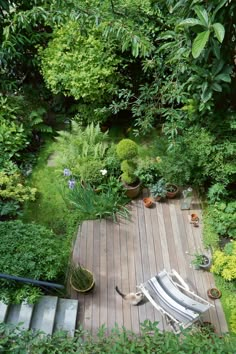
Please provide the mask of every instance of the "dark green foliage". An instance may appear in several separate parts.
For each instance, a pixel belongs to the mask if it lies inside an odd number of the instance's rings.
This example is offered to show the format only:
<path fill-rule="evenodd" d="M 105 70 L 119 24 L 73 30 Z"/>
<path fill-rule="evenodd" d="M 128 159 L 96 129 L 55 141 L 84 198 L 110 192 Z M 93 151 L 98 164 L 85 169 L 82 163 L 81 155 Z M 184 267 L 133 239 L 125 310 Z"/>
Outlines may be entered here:
<path fill-rule="evenodd" d="M 63 280 L 66 264 L 66 256 L 68 256 L 68 251 L 64 249 L 65 242 L 56 236 L 49 230 L 42 226 L 34 224 L 24 224 L 20 221 L 12 221 L 10 222 L 0 222 L 0 251 L 1 255 L 0 260 L 0 268 L 2 273 L 23 277 L 33 278 L 34 279 L 48 281 L 59 281 Z M 40 290 L 29 285 L 24 285 L 20 283 L 10 282 L 6 280 L 1 280 L 0 297 L 3 301 L 17 303 L 27 300 L 34 303 L 41 293 Z"/>
<path fill-rule="evenodd" d="M 138 177 L 142 182 L 142 184 L 146 187 L 147 187 L 156 183 L 161 176 L 160 173 L 158 165 L 158 163 L 148 159 L 146 164 L 139 164 L 138 169 L 137 167 L 136 173 Z"/>
<path fill-rule="evenodd" d="M 52 336 L 42 336 L 37 332 L 28 331 L 20 332 L 13 327 L 2 324 L 0 326 L 0 348 L 5 352 L 19 354 L 25 354 L 29 353 L 34 354 L 42 353 L 46 354 L 73 353 L 78 353 L 85 354 L 89 353 L 98 354 L 106 353 L 113 354 L 131 354 L 164 353 L 173 354 L 180 353 L 187 354 L 192 353 L 205 354 L 209 353 L 220 354 L 233 354 L 236 343 L 235 338 L 227 335 L 221 337 L 209 331 L 198 329 L 194 331 L 189 330 L 183 331 L 182 335 L 178 336 L 170 332 L 161 333 L 156 327 L 157 322 L 152 323 L 146 319 L 142 326 L 141 334 L 136 334 L 123 328 L 114 327 L 110 335 L 106 335 L 106 330 L 104 326 L 99 329 L 96 335 L 86 332 L 81 327 L 73 338 L 67 336 L 67 334 L 60 332 Z"/>

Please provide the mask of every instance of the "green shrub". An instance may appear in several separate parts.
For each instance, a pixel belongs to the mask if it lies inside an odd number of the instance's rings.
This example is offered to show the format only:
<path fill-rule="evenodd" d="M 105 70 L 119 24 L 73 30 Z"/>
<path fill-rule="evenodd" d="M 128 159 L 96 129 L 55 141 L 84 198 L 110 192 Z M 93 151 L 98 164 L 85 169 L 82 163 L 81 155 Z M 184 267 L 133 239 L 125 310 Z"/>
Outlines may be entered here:
<path fill-rule="evenodd" d="M 67 353 L 73 354 L 74 353 L 82 354 L 89 353 L 100 354 L 104 353 L 115 354 L 125 354 L 163 353 L 174 354 L 179 353 L 183 354 L 196 353 L 233 354 L 235 351 L 235 338 L 225 334 L 220 337 L 217 334 L 199 330 L 193 333 L 191 330 L 184 330 L 180 336 L 170 332 L 161 332 L 157 327 L 157 322 L 152 323 L 147 320 L 141 325 L 141 334 L 136 334 L 123 328 L 114 327 L 108 336 L 104 325 L 99 329 L 96 335 L 92 335 L 89 331 L 85 331 L 81 328 L 76 332 L 75 337 L 70 337 L 65 333 L 60 332 L 56 333 L 52 336 L 43 336 L 37 332 L 20 330 L 10 325 L 0 324 L 0 345 L 2 352 L 7 353 L 35 354 L 42 353 L 46 354 Z"/>
<path fill-rule="evenodd" d="M 236 266 L 235 268 L 236 260 L 236 241 L 233 241 L 231 247 L 230 254 L 226 254 L 225 252 L 218 250 L 215 251 L 213 255 L 213 264 L 211 268 L 211 271 L 216 274 L 222 276 L 225 280 L 229 281 L 236 280 Z M 230 247 L 228 245 L 225 251 L 229 252 L 228 248 Z"/>
<path fill-rule="evenodd" d="M 225 202 L 221 201 L 223 202 L 217 202 L 213 205 L 209 205 L 209 221 L 213 227 L 216 232 L 221 236 L 226 236 L 234 238 L 236 238 L 236 202 Z"/>
<path fill-rule="evenodd" d="M 0 198 L 3 200 L 12 200 L 16 201 L 20 203 L 30 200 L 35 200 L 36 188 L 32 188 L 24 185 L 24 182 L 21 176 L 17 173 L 11 174 L 13 175 L 8 175 L 4 172 L 0 172 Z"/>
<path fill-rule="evenodd" d="M 136 158 L 138 155 L 138 147 L 136 143 L 133 140 L 129 139 L 122 139 L 117 145 L 116 149 L 118 157 L 121 160 L 128 160 Z"/>
<path fill-rule="evenodd" d="M 142 184 L 146 187 L 147 187 L 156 183 L 161 177 L 159 166 L 158 162 L 156 162 L 152 159 L 146 159 L 143 161 L 139 162 L 138 167 L 136 171 L 136 173 L 138 177 L 142 182 Z"/>
<path fill-rule="evenodd" d="M 20 221 L 13 221 L 9 222 L 0 222 L 0 237 L 1 241 L 0 246 L 0 268 L 2 273 L 23 277 L 47 281 L 62 281 L 66 266 L 66 256 L 68 256 L 68 251 L 66 251 L 64 241 L 56 236 L 49 230 L 42 226 L 33 224 L 24 224 Z M 11 282 L 7 280 L 0 280 L 0 298 L 6 302 L 19 303 L 25 300 L 32 302 L 36 300 L 41 294 L 40 290 L 31 286 L 20 283 Z"/>
<path fill-rule="evenodd" d="M 138 155 L 138 145 L 133 141 L 129 139 L 122 139 L 117 145 L 116 151 L 119 159 L 122 160 L 121 165 L 121 169 L 123 173 L 121 177 L 124 182 L 128 184 L 132 184 L 136 182 L 138 178 L 135 173 L 137 167 L 137 163 L 136 159 Z"/>

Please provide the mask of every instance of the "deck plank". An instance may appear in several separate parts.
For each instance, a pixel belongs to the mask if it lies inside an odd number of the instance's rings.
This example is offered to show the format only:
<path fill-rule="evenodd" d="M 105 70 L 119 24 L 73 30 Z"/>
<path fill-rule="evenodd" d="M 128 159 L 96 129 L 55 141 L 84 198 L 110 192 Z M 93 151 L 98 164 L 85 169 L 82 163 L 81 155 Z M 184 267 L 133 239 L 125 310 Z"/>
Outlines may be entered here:
<path fill-rule="evenodd" d="M 130 220 L 119 219 L 117 224 L 110 220 L 96 220 L 84 221 L 78 231 L 77 238 L 74 243 L 73 258 L 74 263 L 79 262 L 94 272 L 96 284 L 94 291 L 87 295 L 80 295 L 71 289 L 71 298 L 79 298 L 78 324 L 82 324 L 86 329 L 91 330 L 94 335 L 103 323 L 107 328 L 109 333 L 116 323 L 120 327 L 124 326 L 136 333 L 140 333 L 140 323 L 147 319 L 159 322 L 158 327 L 162 330 L 170 330 L 160 314 L 149 302 L 139 306 L 132 306 L 128 304 L 114 290 L 116 284 L 124 293 L 134 291 L 137 285 L 142 283 L 165 268 L 168 271 L 175 268 L 197 294 L 208 300 L 207 289 L 215 285 L 213 275 L 208 272 L 195 270 L 191 266 L 192 254 L 203 249 L 202 238 L 202 230 L 200 202 L 195 195 L 191 210 L 180 210 L 180 199 L 167 200 L 161 203 L 156 202 L 152 209 L 145 208 L 142 199 L 146 194 L 146 190 L 143 195 L 129 204 L 131 215 Z M 204 315 L 204 320 L 210 320 L 215 326 L 218 332 L 227 332 L 228 330 L 220 300 L 211 302 L 216 306 Z M 190 223 L 188 216 L 194 212 L 200 215 L 200 225 L 197 229 Z"/>

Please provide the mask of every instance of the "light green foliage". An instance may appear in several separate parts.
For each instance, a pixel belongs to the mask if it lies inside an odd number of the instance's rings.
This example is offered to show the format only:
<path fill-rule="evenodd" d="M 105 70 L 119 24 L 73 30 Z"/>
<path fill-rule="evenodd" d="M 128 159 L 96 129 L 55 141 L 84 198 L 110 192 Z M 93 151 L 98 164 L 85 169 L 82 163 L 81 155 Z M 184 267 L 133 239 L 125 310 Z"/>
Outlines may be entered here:
<path fill-rule="evenodd" d="M 69 204 L 74 208 L 80 212 L 84 219 L 90 219 L 107 218 L 112 217 L 115 222 L 117 216 L 126 218 L 129 216 L 129 212 L 127 208 L 123 205 L 127 203 L 127 197 L 124 196 L 124 191 L 122 191 L 120 183 L 117 181 L 115 187 L 113 178 L 111 182 L 108 180 L 106 185 L 101 186 L 98 191 L 94 191 L 94 190 L 90 185 L 86 185 L 86 189 L 80 185 L 76 184 L 75 188 L 69 191 L 68 195 L 66 198 Z"/>
<path fill-rule="evenodd" d="M 107 133 L 102 133 L 100 129 L 99 125 L 90 124 L 86 128 L 82 128 L 78 123 L 72 121 L 72 127 L 71 132 L 60 131 L 57 140 L 57 166 L 63 170 L 64 168 L 68 168 L 72 171 L 73 175 L 84 180 L 84 182 L 91 182 L 98 185 L 101 181 L 101 174 L 100 170 L 103 169 L 106 163 L 106 153 L 108 146 L 108 142 Z M 92 173 L 90 177 L 88 170 Z M 94 169 L 93 171 L 92 165 Z"/>
<path fill-rule="evenodd" d="M 117 150 L 116 148 L 117 154 L 120 160 L 128 160 L 136 158 L 138 154 L 138 147 L 136 143 L 133 140 L 129 139 L 122 139 L 117 145 Z"/>
<path fill-rule="evenodd" d="M 68 96 L 73 96 L 76 100 L 81 98 L 86 102 L 95 101 L 99 101 L 103 100 L 105 95 L 114 90 L 117 76 L 116 71 L 116 67 L 119 61 L 112 53 L 112 48 L 106 45 L 99 36 L 99 32 L 91 33 L 87 35 L 82 35 L 79 23 L 76 21 L 68 21 L 64 26 L 54 31 L 53 38 L 49 43 L 47 48 L 43 50 L 41 49 L 40 53 L 42 60 L 42 73 L 49 88 L 55 93 L 63 93 Z"/>
<path fill-rule="evenodd" d="M 12 222 L 0 222 L 0 239 L 1 237 L 0 250 L 1 254 L 0 263 L 1 272 L 12 275 L 48 281 L 62 281 L 66 266 L 66 260 L 67 252 L 64 247 L 64 240 L 57 237 L 49 230 L 42 226 L 34 224 L 24 224 L 19 221 Z M 37 288 L 19 283 L 15 284 L 6 280 L 0 280 L 0 298 L 6 302 L 19 303 L 26 299 L 31 302 L 35 302 L 42 292 Z"/>
<path fill-rule="evenodd" d="M 124 182 L 128 184 L 132 184 L 136 182 L 138 178 L 135 173 L 136 172 L 137 164 L 136 159 L 138 155 L 138 146 L 133 140 L 129 139 L 122 139 L 117 145 L 116 149 L 117 155 L 120 160 L 122 160 L 121 165 L 121 169 L 123 173 L 121 177 Z"/>
<path fill-rule="evenodd" d="M 218 250 L 215 251 L 213 257 L 213 264 L 211 268 L 211 271 L 217 275 L 221 275 L 224 279 L 228 281 L 232 281 L 236 279 L 236 270 L 235 266 L 236 262 L 236 241 L 232 241 L 233 245 L 232 247 L 231 254 L 226 254 L 225 252 Z"/>
<path fill-rule="evenodd" d="M 213 216 L 209 215 L 208 209 L 206 209 L 204 210 L 203 219 L 203 242 L 205 247 L 208 248 L 214 249 L 218 248 L 219 240 L 219 236 L 216 231 L 214 225 L 215 224 L 211 222 Z"/>
<path fill-rule="evenodd" d="M 38 192 L 36 200 L 32 202 L 27 202 L 24 206 L 22 220 L 27 223 L 34 222 L 45 226 L 56 234 L 68 239 L 68 243 L 73 236 L 77 227 L 78 223 L 81 219 L 77 212 L 68 210 L 61 194 L 61 179 L 55 167 L 51 167 L 47 166 L 47 162 L 48 158 L 51 154 L 55 154 L 55 150 L 57 149 L 57 145 L 49 141 L 41 150 L 35 167 L 29 181 L 30 186 L 35 186 Z M 68 247 L 70 247 L 69 243 Z"/>
<path fill-rule="evenodd" d="M 3 324 L 0 325 L 0 345 L 5 352 L 10 352 L 16 349 L 16 352 L 36 354 L 42 352 L 46 354 L 59 353 L 90 353 L 99 354 L 103 353 L 116 354 L 130 354 L 163 353 L 174 354 L 179 353 L 183 354 L 192 353 L 196 353 L 233 354 L 236 342 L 234 337 L 231 337 L 227 334 L 220 336 L 214 333 L 206 331 L 196 331 L 193 333 L 189 330 L 184 330 L 180 337 L 171 332 L 161 332 L 157 327 L 157 322 L 152 323 L 147 319 L 142 325 L 141 330 L 141 334 L 136 334 L 124 328 L 120 329 L 116 324 L 109 335 L 107 335 L 105 326 L 100 327 L 96 335 L 84 330 L 81 326 L 74 337 L 70 337 L 65 333 L 57 333 L 52 336 L 43 336 L 36 332 L 20 331 L 15 329 Z"/>
<path fill-rule="evenodd" d="M 3 168 L 5 161 L 9 160 L 15 157 L 19 156 L 19 151 L 26 147 L 29 142 L 27 140 L 22 124 L 19 125 L 14 122 L 9 122 L 0 117 L 0 167 Z"/>
<path fill-rule="evenodd" d="M 23 184 L 24 183 L 22 177 L 18 174 L 17 173 L 10 175 L 5 174 L 7 173 L 1 172 L 0 173 L 0 198 L 3 200 L 13 200 L 22 203 L 26 201 L 33 200 L 35 199 L 36 189 L 37 188 L 32 188 Z"/>

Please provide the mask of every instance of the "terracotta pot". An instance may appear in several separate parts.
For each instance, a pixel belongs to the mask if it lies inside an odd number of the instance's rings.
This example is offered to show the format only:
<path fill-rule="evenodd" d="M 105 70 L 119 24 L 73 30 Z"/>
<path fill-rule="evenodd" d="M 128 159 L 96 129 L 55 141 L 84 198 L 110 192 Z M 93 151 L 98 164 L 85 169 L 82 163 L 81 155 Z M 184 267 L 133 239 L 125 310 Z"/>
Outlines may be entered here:
<path fill-rule="evenodd" d="M 191 213 L 191 220 L 192 222 L 196 222 L 199 221 L 199 218 L 197 214 L 193 213 L 192 215 Z"/>
<path fill-rule="evenodd" d="M 129 185 L 127 184 L 123 181 L 124 188 L 126 189 L 126 194 L 129 198 L 133 199 L 137 197 L 139 195 L 141 188 L 141 181 L 137 181 L 139 182 L 134 186 Z"/>
<path fill-rule="evenodd" d="M 179 190 L 178 186 L 174 184 L 169 183 L 169 184 L 166 185 L 167 191 L 168 192 L 166 194 L 167 198 L 171 198 L 171 199 L 173 198 L 178 194 Z M 172 191 L 168 191 L 168 185 L 169 187 L 171 186 L 174 190 Z"/>
<path fill-rule="evenodd" d="M 214 299 L 218 299 L 220 298 L 222 294 L 220 290 L 216 288 L 211 288 L 207 290 L 207 294 L 209 298 Z"/>
<path fill-rule="evenodd" d="M 145 207 L 150 208 L 153 204 L 153 199 L 149 197 L 144 198 L 143 200 Z"/>

